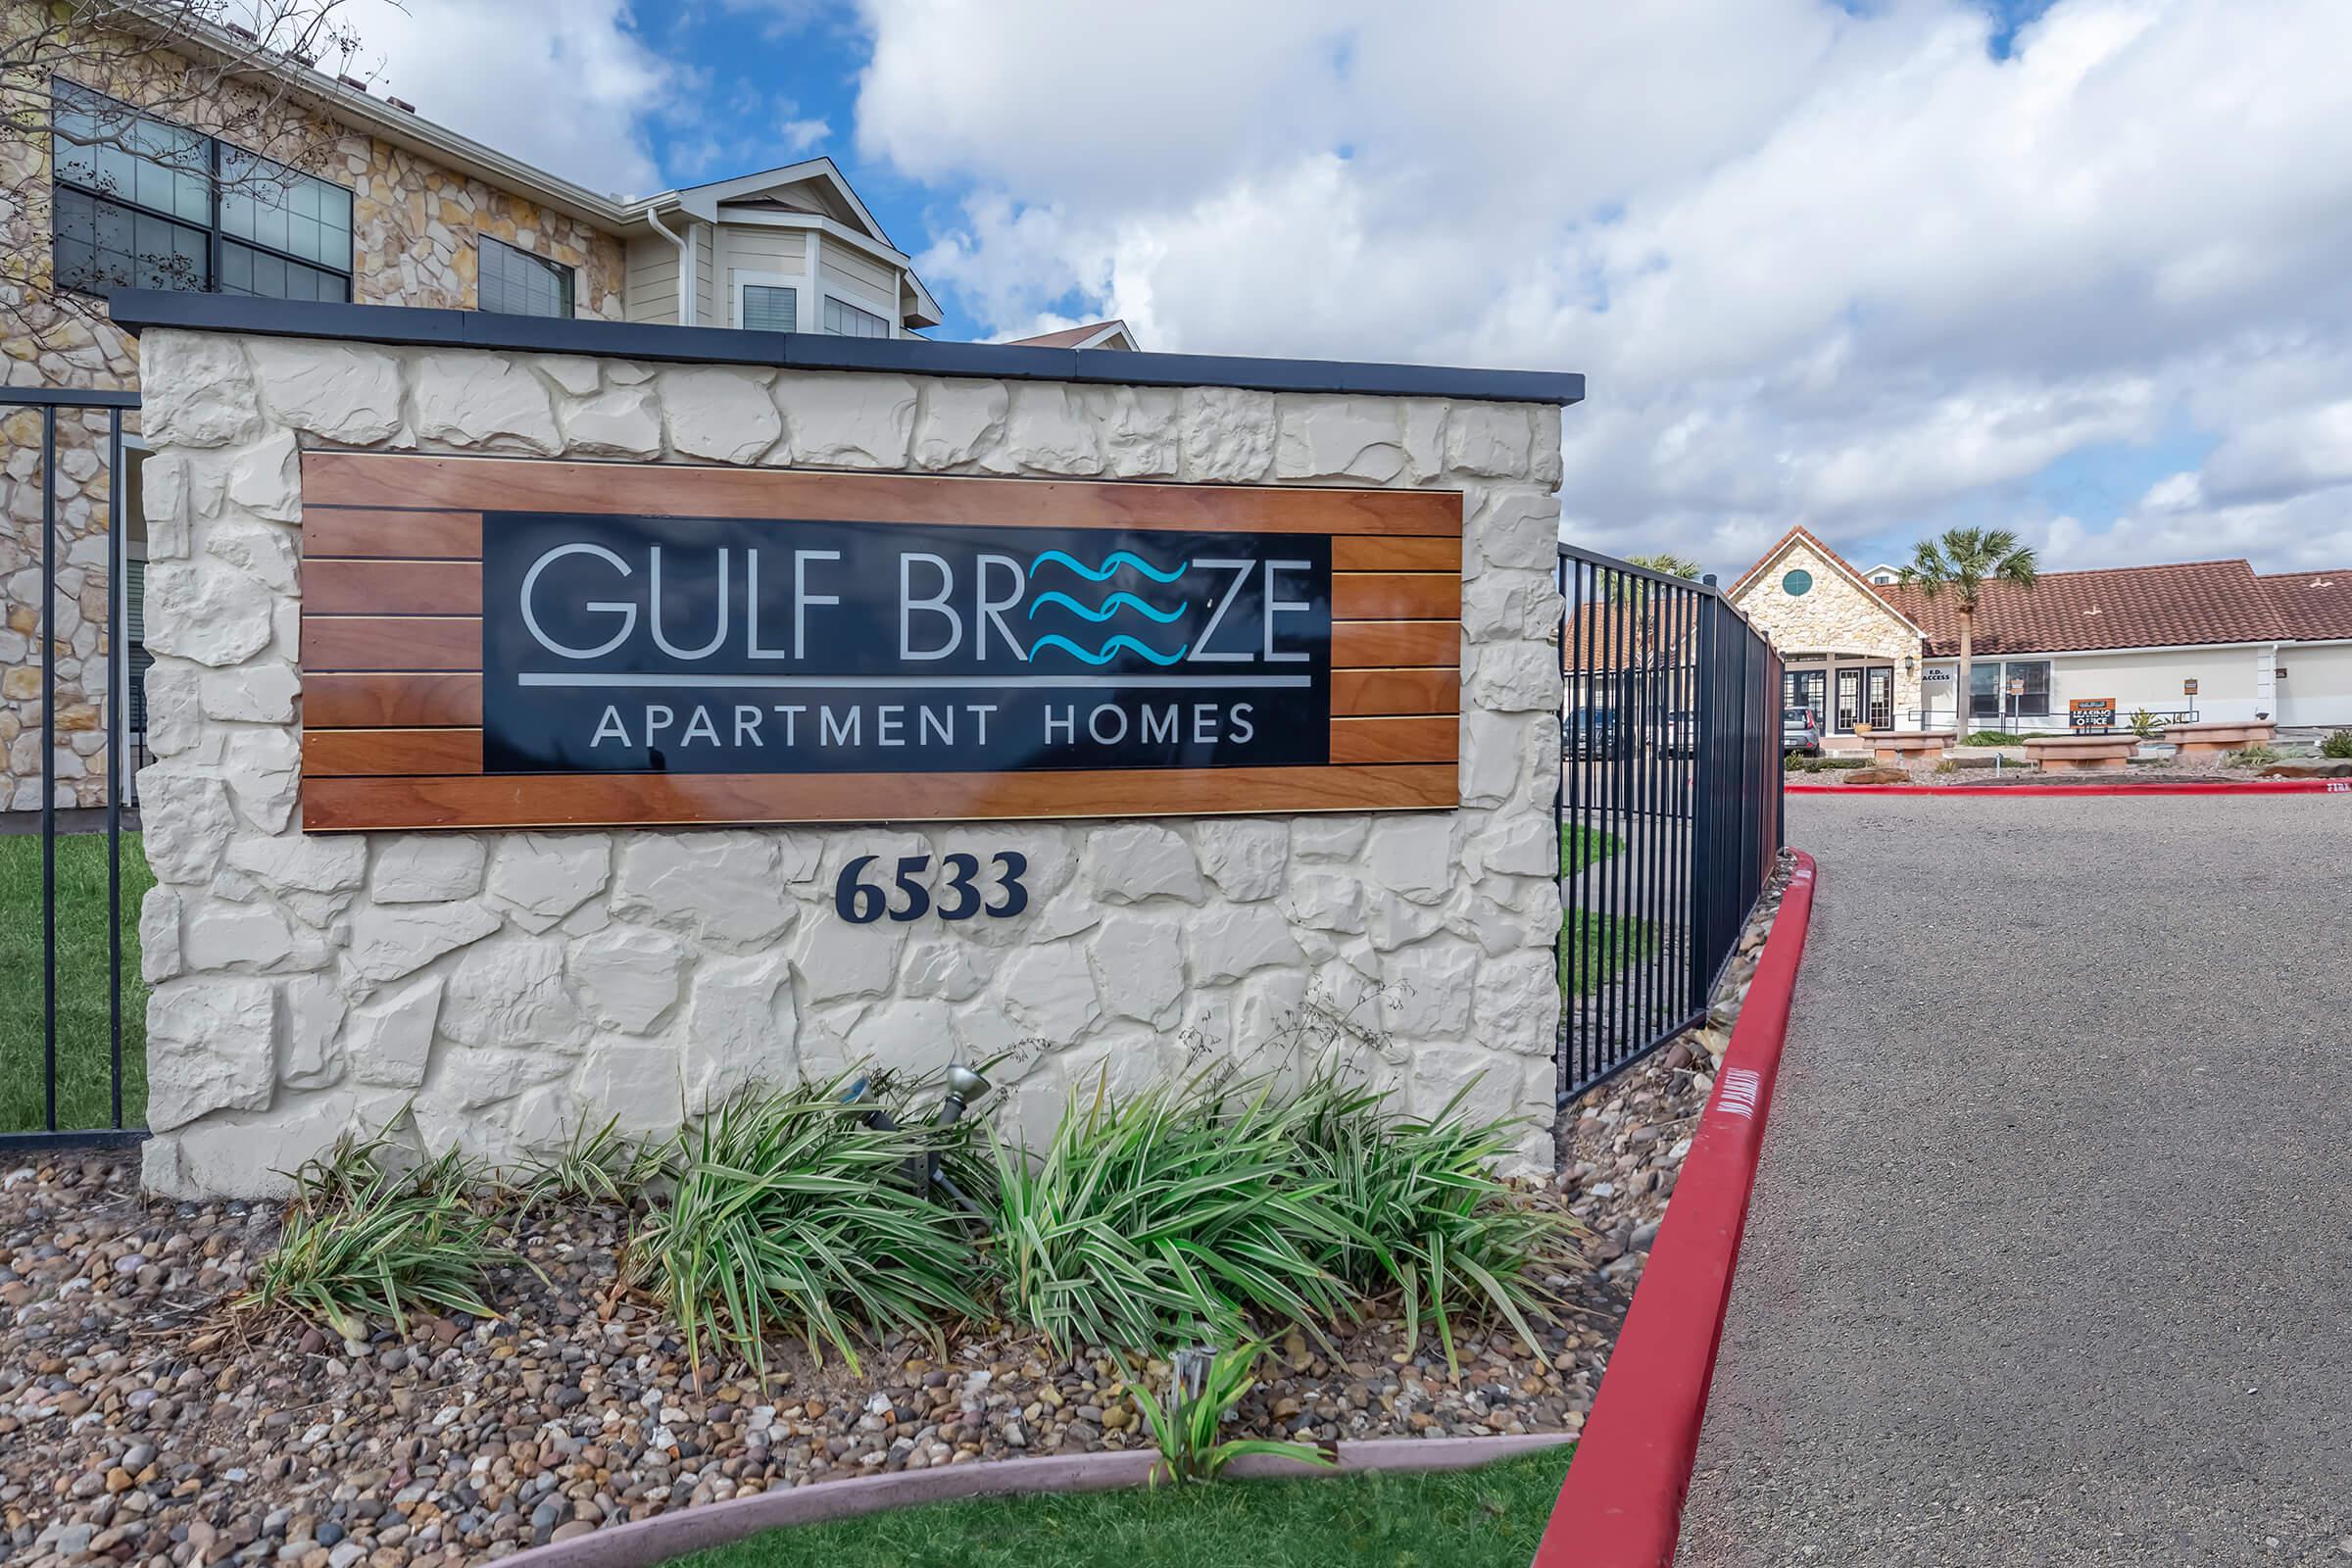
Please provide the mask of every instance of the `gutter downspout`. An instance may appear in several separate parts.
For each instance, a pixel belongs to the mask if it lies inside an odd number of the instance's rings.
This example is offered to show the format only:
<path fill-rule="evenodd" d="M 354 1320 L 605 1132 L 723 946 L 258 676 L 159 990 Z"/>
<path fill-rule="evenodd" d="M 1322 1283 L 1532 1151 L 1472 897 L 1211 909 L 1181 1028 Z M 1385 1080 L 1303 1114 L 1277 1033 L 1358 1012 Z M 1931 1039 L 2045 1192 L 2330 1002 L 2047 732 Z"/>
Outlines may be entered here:
<path fill-rule="evenodd" d="M 692 227 L 689 223 L 687 238 L 674 233 L 663 224 L 656 212 L 649 208 L 645 216 L 650 226 L 662 237 L 669 240 L 677 249 L 679 258 L 679 325 L 695 325 L 695 305 L 699 282 L 695 270 L 695 260 L 689 248 Z"/>

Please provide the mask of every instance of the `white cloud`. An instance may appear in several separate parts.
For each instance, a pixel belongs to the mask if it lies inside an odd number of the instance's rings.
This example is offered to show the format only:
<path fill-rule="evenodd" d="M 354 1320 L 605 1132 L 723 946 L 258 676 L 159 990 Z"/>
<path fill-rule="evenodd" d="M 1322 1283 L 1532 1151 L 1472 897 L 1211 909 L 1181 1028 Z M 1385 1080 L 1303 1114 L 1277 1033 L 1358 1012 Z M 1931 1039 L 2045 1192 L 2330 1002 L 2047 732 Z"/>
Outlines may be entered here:
<path fill-rule="evenodd" d="M 805 155 L 826 140 L 831 133 L 828 122 L 822 118 L 789 118 L 789 110 L 786 118 L 780 124 L 779 131 L 786 156 L 796 158 Z"/>
<path fill-rule="evenodd" d="M 646 47 L 629 29 L 630 10 L 623 0 L 357 0 L 338 14 L 363 40 L 357 63 L 382 66 L 372 89 L 414 102 L 422 116 L 512 156 L 597 191 L 640 194 L 662 186 L 644 129 L 647 118 L 668 106 L 682 74 Z"/>
<path fill-rule="evenodd" d="M 1583 535 L 1613 548 L 1674 548 L 1731 571 L 1793 520 L 1852 542 L 1965 517 L 2019 525 L 2056 550 L 2126 561 L 2247 551 L 2263 564 L 2352 564 L 2352 106 L 2338 68 L 2352 53 L 2352 8 L 2337 0 L 2060 0 L 1994 61 L 1984 12 L 1970 0 L 1890 0 L 1857 17 L 1824 0 L 1690 0 L 1466 7 L 1442 27 L 1407 0 L 1348 6 L 1211 0 L 1182 8 L 900 0 L 866 9 L 874 48 L 858 99 L 858 146 L 920 178 L 971 187 L 923 266 L 1001 331 L 1079 313 L 1124 316 L 1153 348 L 1572 368 L 1589 372 L 1591 402 L 1567 414 L 1566 515 Z M 2213 441 L 2188 511 L 2144 502 L 2102 517 L 2033 515 L 2018 483 L 2070 452 L 2156 439 L 2185 422 Z"/>

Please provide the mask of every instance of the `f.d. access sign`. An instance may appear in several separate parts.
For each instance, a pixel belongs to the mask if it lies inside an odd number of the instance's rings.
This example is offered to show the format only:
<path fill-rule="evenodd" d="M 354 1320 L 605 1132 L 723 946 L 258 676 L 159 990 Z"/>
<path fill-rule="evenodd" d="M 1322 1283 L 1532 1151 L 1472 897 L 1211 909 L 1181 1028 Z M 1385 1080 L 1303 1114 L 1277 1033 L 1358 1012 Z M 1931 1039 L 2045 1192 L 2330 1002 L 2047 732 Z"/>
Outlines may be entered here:
<path fill-rule="evenodd" d="M 1292 533 L 917 526 L 853 522 L 501 514 L 484 516 L 484 771 L 494 773 L 571 771 L 786 773 L 1321 765 L 1328 760 L 1332 570 L 1329 537 Z"/>

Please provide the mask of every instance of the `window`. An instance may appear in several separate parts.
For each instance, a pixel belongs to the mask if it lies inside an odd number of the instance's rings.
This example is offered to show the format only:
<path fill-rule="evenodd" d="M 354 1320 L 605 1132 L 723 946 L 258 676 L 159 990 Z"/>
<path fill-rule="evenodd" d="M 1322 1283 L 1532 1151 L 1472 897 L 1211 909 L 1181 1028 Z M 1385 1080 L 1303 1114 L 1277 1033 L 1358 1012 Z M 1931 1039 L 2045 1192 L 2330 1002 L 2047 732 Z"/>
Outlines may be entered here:
<path fill-rule="evenodd" d="M 1810 590 L 1813 584 L 1813 578 L 1808 571 L 1801 569 L 1793 569 L 1787 573 L 1781 582 L 1785 593 L 1791 597 L 1801 596 Z"/>
<path fill-rule="evenodd" d="M 478 308 L 485 312 L 526 316 L 567 318 L 573 314 L 573 270 L 485 235 L 479 237 Z"/>
<path fill-rule="evenodd" d="M 345 302 L 351 296 L 351 192 L 221 142 L 139 114 L 124 104 L 61 79 L 53 82 L 53 235 L 57 286 L 96 291 L 128 286 Z"/>
<path fill-rule="evenodd" d="M 1971 664 L 1970 715 L 1975 718 L 2031 717 L 2048 717 L 2051 663 L 2047 661 L 1979 661 Z M 2023 681 L 2023 692 L 2013 699 L 2009 696 L 2007 682 L 2011 680 Z"/>
<path fill-rule="evenodd" d="M 882 317 L 829 296 L 824 301 L 823 331 L 828 334 L 877 338 L 886 338 L 891 335 L 888 321 Z"/>
<path fill-rule="evenodd" d="M 797 332 L 797 290 L 784 286 L 745 283 L 741 288 L 739 306 L 740 324 L 744 329 L 782 332 Z"/>

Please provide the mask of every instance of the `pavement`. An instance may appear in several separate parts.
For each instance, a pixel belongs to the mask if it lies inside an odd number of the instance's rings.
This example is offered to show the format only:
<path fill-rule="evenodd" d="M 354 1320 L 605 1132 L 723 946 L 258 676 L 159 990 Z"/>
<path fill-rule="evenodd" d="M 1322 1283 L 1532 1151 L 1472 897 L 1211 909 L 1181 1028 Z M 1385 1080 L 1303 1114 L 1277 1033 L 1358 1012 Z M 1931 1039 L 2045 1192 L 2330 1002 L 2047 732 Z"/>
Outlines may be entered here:
<path fill-rule="evenodd" d="M 1788 837 L 1819 859 L 1823 877 L 1677 1561 L 1686 1568 L 1742 1565 L 2352 1565 L 2352 798 L 2039 798 L 1830 797 L 1790 799 Z"/>

